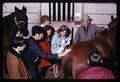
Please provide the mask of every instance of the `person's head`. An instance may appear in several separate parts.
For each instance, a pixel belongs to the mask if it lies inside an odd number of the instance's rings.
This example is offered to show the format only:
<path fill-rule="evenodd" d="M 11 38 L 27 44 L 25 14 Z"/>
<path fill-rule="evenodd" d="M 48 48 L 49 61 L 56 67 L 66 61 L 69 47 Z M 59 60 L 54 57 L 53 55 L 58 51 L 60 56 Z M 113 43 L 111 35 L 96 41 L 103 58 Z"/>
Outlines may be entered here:
<path fill-rule="evenodd" d="M 47 33 L 47 36 L 51 37 L 53 34 L 54 36 L 55 30 L 52 26 L 46 25 L 44 28 Z"/>
<path fill-rule="evenodd" d="M 9 46 L 15 49 L 20 52 L 24 50 L 26 48 L 25 41 L 22 37 L 15 37 L 13 41 L 11 42 L 11 46 Z"/>
<path fill-rule="evenodd" d="M 49 25 L 49 17 L 47 15 L 43 15 L 40 20 L 42 25 L 43 24 L 45 25 L 43 26 Z"/>
<path fill-rule="evenodd" d="M 64 25 L 60 26 L 60 27 L 57 31 L 58 35 L 61 37 L 66 35 L 68 28 L 66 25 Z"/>
<path fill-rule="evenodd" d="M 90 54 L 88 62 L 91 66 L 95 67 L 96 66 L 100 66 L 103 62 L 102 55 L 101 57 L 100 53 L 96 53 L 98 52 Z"/>
<path fill-rule="evenodd" d="M 45 31 L 43 27 L 39 26 L 33 26 L 32 29 L 32 34 L 33 38 L 37 41 L 44 41 L 45 40 L 47 36 L 47 32 Z"/>
<path fill-rule="evenodd" d="M 83 26 L 88 27 L 89 25 L 90 23 L 91 25 L 91 21 L 94 21 L 89 17 L 91 16 L 85 15 L 81 20 Z"/>

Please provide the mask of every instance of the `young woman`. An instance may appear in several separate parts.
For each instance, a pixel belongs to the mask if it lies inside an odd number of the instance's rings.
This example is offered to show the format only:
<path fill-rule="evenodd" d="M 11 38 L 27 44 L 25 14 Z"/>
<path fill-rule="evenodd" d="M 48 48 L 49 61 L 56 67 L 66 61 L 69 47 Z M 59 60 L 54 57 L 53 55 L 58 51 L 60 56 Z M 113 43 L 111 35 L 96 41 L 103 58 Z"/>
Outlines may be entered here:
<path fill-rule="evenodd" d="M 50 48 L 51 44 L 50 46 L 51 42 L 51 39 L 54 33 L 55 32 L 53 27 L 51 26 L 47 26 L 49 25 L 45 26 L 44 28 L 47 33 L 47 39 L 42 42 L 39 42 L 40 47 L 46 52 L 49 54 L 51 53 L 51 46 Z M 41 77 L 44 78 L 48 69 L 51 65 L 51 63 L 44 59 L 41 59 L 41 61 L 39 65 L 39 66 L 41 70 Z"/>
<path fill-rule="evenodd" d="M 57 31 L 56 35 L 55 33 L 53 37 L 52 36 L 51 46 L 51 50 L 52 54 L 56 54 L 57 53 L 58 54 L 63 52 L 66 46 L 70 44 L 70 39 L 68 37 L 70 33 L 70 29 L 65 25 L 62 25 Z M 60 76 L 59 71 L 58 72 L 59 65 L 58 64 L 54 64 L 53 67 L 53 73 L 55 78 L 56 76 L 56 78 Z"/>

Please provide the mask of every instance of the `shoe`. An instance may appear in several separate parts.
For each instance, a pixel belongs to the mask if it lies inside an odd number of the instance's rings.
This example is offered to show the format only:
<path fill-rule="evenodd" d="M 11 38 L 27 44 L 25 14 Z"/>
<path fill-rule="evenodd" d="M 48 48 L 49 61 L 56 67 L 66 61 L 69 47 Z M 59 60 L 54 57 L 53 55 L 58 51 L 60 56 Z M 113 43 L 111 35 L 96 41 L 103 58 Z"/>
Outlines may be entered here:
<path fill-rule="evenodd" d="M 49 67 L 48 70 L 50 73 L 53 73 L 53 67 Z"/>
<path fill-rule="evenodd" d="M 53 74 L 55 78 L 59 78 L 60 75 L 56 74 L 58 73 L 53 73 Z"/>

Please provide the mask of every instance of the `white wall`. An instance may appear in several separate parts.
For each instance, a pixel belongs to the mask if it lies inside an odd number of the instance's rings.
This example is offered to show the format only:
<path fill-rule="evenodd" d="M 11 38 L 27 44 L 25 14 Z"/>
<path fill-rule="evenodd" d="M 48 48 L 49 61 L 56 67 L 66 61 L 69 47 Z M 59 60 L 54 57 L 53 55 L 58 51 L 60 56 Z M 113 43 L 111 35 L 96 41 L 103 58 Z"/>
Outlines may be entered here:
<path fill-rule="evenodd" d="M 107 28 L 107 24 L 111 21 L 110 18 L 111 15 L 114 15 L 115 18 L 117 13 L 116 11 L 118 10 L 116 10 L 117 8 L 115 3 L 75 3 L 75 11 L 74 18 L 75 16 L 75 21 L 80 21 L 82 16 L 86 14 L 88 14 L 93 20 L 93 22 L 91 22 L 99 26 L 103 26 Z M 29 23 L 28 25 L 29 33 L 31 33 L 31 29 L 33 25 L 39 25 L 40 23 L 40 16 L 43 15 L 49 15 L 49 4 L 47 3 L 4 3 L 3 6 L 3 16 L 5 16 L 9 14 L 14 11 L 14 7 L 17 6 L 17 7 L 22 9 L 22 8 L 24 5 L 27 9 L 28 23 Z M 76 25 L 71 21 L 72 22 L 60 21 L 52 21 L 51 24 L 55 29 L 57 29 L 62 25 L 64 24 L 71 28 L 72 27 L 74 27 L 74 35 L 75 35 L 77 28 L 78 27 L 81 25 Z"/>
<path fill-rule="evenodd" d="M 13 12 L 14 12 L 14 8 L 15 6 L 19 8 L 19 9 L 23 9 L 22 8 L 24 5 L 27 9 L 28 23 L 28 28 L 30 35 L 31 33 L 31 29 L 33 25 L 39 25 L 40 23 L 40 11 L 41 13 L 40 8 L 40 3 L 4 3 L 3 6 L 3 16 L 5 16 Z"/>
<path fill-rule="evenodd" d="M 85 9 L 84 10 L 84 14 L 88 14 L 91 18 L 92 16 L 93 22 L 91 22 L 98 25 L 102 25 L 106 27 L 107 29 L 107 25 L 105 24 L 107 24 L 111 21 L 110 17 L 112 16 L 110 15 L 114 15 L 114 17 L 116 17 L 117 9 L 116 11 L 117 6 L 116 8 L 117 5 L 114 3 L 85 3 L 84 7 Z"/>

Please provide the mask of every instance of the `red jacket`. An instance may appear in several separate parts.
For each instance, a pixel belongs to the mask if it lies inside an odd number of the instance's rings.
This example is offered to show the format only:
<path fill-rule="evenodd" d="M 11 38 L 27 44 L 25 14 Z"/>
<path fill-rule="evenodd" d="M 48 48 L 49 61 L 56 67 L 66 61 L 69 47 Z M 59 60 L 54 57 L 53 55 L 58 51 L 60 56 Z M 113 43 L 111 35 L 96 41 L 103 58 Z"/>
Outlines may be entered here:
<path fill-rule="evenodd" d="M 51 43 L 47 42 L 47 40 L 44 41 L 39 43 L 40 46 L 45 52 L 50 53 L 51 51 L 50 46 L 50 44 Z M 48 66 L 52 65 L 51 64 L 49 61 L 42 59 L 41 60 L 41 61 L 39 65 L 40 68 Z"/>

